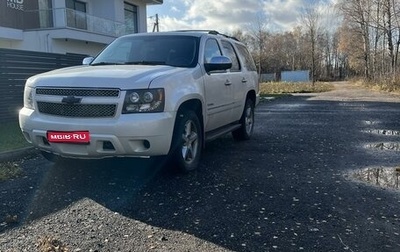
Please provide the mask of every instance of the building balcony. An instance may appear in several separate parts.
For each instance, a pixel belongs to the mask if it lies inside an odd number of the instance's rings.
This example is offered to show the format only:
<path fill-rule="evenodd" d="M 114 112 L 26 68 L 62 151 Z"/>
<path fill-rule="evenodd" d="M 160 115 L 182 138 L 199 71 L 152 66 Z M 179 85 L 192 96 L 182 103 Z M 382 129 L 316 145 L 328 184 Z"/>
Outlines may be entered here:
<path fill-rule="evenodd" d="M 127 34 L 133 33 L 135 27 L 130 27 L 123 23 L 90 15 L 86 13 L 66 8 L 57 8 L 57 9 L 25 11 L 24 16 L 24 31 L 35 30 L 64 29 L 75 30 L 81 32 L 114 37 L 118 37 Z"/>
<path fill-rule="evenodd" d="M 143 0 L 145 3 L 150 4 L 163 4 L 163 0 Z"/>

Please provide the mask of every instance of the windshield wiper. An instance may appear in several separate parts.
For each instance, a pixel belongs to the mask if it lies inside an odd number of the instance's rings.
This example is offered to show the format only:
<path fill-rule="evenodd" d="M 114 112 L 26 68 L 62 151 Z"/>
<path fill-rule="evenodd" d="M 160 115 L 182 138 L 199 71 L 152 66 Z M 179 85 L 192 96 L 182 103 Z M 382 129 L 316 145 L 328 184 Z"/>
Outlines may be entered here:
<path fill-rule="evenodd" d="M 167 63 L 163 61 L 133 61 L 131 62 L 126 62 L 123 64 L 132 65 L 164 65 Z"/>
<path fill-rule="evenodd" d="M 124 63 L 110 62 L 100 62 L 96 63 L 90 64 L 91 66 L 106 65 L 121 65 Z"/>

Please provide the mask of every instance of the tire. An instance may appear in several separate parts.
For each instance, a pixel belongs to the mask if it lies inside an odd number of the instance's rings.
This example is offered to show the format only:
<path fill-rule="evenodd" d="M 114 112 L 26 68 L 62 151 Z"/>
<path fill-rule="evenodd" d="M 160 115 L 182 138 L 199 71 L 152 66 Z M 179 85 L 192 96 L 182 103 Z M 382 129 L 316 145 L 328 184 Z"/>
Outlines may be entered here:
<path fill-rule="evenodd" d="M 254 124 L 254 103 L 251 99 L 247 99 L 245 105 L 243 113 L 241 118 L 239 122 L 242 126 L 240 128 L 232 132 L 232 135 L 234 139 L 238 141 L 249 140 L 251 137 L 253 132 Z"/>
<path fill-rule="evenodd" d="M 170 155 L 171 164 L 180 172 L 187 173 L 196 169 L 197 169 L 199 164 L 202 150 L 203 142 L 202 130 L 199 119 L 195 112 L 188 110 L 183 110 L 178 113 L 177 119 L 175 125 L 171 148 Z"/>

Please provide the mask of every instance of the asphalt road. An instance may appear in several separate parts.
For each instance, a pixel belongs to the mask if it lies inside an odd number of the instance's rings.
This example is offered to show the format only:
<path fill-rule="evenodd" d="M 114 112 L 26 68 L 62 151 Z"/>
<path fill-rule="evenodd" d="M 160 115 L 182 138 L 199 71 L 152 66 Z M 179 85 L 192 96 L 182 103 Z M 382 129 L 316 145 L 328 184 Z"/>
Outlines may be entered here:
<path fill-rule="evenodd" d="M 22 178 L 0 183 L 0 218 L 4 217 L 0 227 L 0 251 L 34 251 L 45 238 L 66 246 L 71 251 L 364 251 L 400 251 L 400 193 L 398 189 L 400 173 L 395 171 L 400 165 L 400 97 L 357 88 L 339 82 L 335 91 L 322 94 L 302 94 L 261 103 L 257 108 L 255 133 L 251 141 L 235 142 L 229 135 L 208 144 L 198 171 L 185 175 L 174 174 L 163 169 L 161 161 L 128 159 L 70 162 L 53 164 L 40 157 L 21 161 L 25 174 Z M 374 185 L 359 181 L 352 173 L 369 178 Z M 378 172 L 381 178 L 377 180 L 373 175 Z"/>

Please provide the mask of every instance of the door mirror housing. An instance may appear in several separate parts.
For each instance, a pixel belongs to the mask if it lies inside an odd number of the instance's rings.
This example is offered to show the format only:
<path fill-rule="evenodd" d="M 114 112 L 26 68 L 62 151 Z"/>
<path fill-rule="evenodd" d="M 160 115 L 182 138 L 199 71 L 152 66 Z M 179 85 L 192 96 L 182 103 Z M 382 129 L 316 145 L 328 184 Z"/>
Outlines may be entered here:
<path fill-rule="evenodd" d="M 225 56 L 213 56 L 209 62 L 204 64 L 205 69 L 207 72 L 216 71 L 221 71 L 229 69 L 232 67 L 232 62 L 230 58 Z"/>
<path fill-rule="evenodd" d="M 94 57 L 87 57 L 83 59 L 82 64 L 85 65 L 89 65 L 94 59 Z"/>

